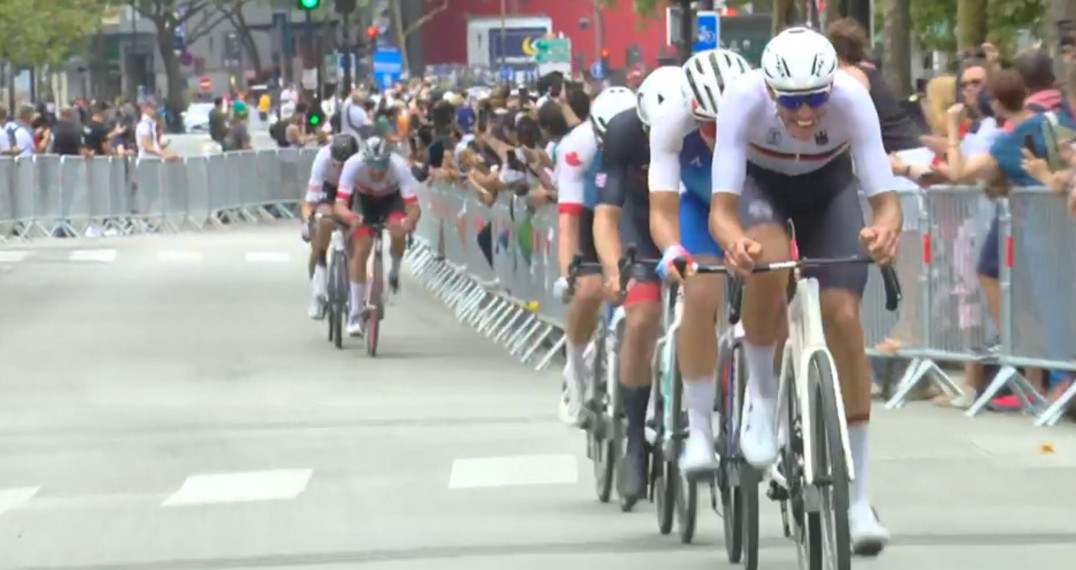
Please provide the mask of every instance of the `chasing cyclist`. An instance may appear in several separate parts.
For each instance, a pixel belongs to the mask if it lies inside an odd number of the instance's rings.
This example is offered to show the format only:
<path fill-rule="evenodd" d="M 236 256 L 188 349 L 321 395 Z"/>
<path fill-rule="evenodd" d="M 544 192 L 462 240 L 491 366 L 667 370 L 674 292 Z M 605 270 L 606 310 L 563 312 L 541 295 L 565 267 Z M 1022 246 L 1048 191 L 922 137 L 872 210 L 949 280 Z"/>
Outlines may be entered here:
<path fill-rule="evenodd" d="M 719 48 L 696 53 L 683 66 L 682 99 L 665 105 L 651 123 L 649 146 L 650 231 L 654 241 L 663 251 L 657 272 L 667 279 L 680 279 L 672 265 L 678 259 L 690 259 L 703 263 L 718 263 L 723 251 L 709 234 L 707 222 L 711 195 L 711 167 L 719 105 L 726 116 L 722 103 L 723 91 L 751 68 L 739 54 Z M 715 275 L 698 275 L 686 280 L 683 287 L 683 312 L 678 338 L 678 363 L 683 379 L 683 393 L 688 415 L 689 436 L 681 460 L 681 469 L 688 477 L 695 478 L 712 472 L 720 466 L 715 452 L 712 417 L 716 396 L 716 378 L 718 342 L 716 328 L 723 296 L 721 280 Z"/>
<path fill-rule="evenodd" d="M 665 101 L 681 104 L 680 86 L 684 74 L 679 66 L 667 66 L 655 70 L 641 84 L 637 95 L 627 94 L 631 102 L 605 104 L 605 91 L 594 102 L 591 117 L 601 145 L 602 172 L 599 176 L 594 221 L 594 241 L 606 280 L 606 291 L 615 298 L 621 295 L 618 261 L 623 257 L 623 244 L 633 244 L 639 260 L 661 258 L 661 253 L 650 236 L 647 170 L 650 160 L 648 140 L 649 117 L 656 116 Z M 620 347 L 620 382 L 627 419 L 627 447 L 617 471 L 618 491 L 625 500 L 633 502 L 646 496 L 648 467 L 645 437 L 645 424 L 650 393 L 652 359 L 661 324 L 661 281 L 651 267 L 635 267 L 623 304 L 626 314 L 624 333 Z"/>
<path fill-rule="evenodd" d="M 348 335 L 362 336 L 362 319 L 365 309 L 365 293 L 367 261 L 372 250 L 372 225 L 387 224 L 391 235 L 390 250 L 391 263 L 388 278 L 390 288 L 394 291 L 398 290 L 399 271 L 406 244 L 405 237 L 415 226 L 421 214 L 416 192 L 419 186 L 403 157 L 391 152 L 386 142 L 378 137 L 370 137 L 361 143 L 359 152 L 347 160 L 343 166 L 333 212 L 337 219 L 348 220 L 353 231 L 351 235 L 352 254 L 349 261 L 350 301 L 350 313 L 347 325 Z"/>
<path fill-rule="evenodd" d="M 582 253 L 584 263 L 598 263 L 593 241 L 593 214 L 598 148 L 594 130 L 588 120 L 591 108 L 589 96 L 580 88 L 568 88 L 566 92 L 567 107 L 578 121 L 558 143 L 555 149 L 555 176 L 558 198 L 558 257 L 560 276 L 553 285 L 554 298 L 567 298 L 569 265 L 576 252 Z M 602 300 L 602 285 L 600 271 L 593 267 L 583 267 L 577 273 L 565 323 L 567 360 L 564 372 L 565 389 L 568 403 L 565 420 L 572 425 L 580 425 L 582 404 L 585 397 L 588 373 L 584 355 L 587 345 L 597 326 L 598 313 Z M 544 107 L 557 104 L 548 101 Z"/>
<path fill-rule="evenodd" d="M 311 278 L 311 300 L 307 315 L 314 319 L 324 319 L 327 299 L 327 253 L 333 227 L 331 215 L 343 164 L 358 151 L 358 142 L 349 134 L 338 134 L 333 137 L 329 145 L 320 148 L 314 160 L 304 201 L 301 206 L 302 232 L 303 239 L 311 244 L 309 267 Z"/>
<path fill-rule="evenodd" d="M 861 254 L 863 243 L 874 260 L 886 265 L 894 259 L 903 220 L 889 161 L 883 148 L 878 116 L 868 91 L 852 77 L 839 70 L 836 52 L 826 37 L 805 28 L 791 28 L 771 39 L 762 55 L 762 69 L 750 73 L 725 90 L 714 161 L 710 229 L 726 253 L 726 263 L 745 276 L 758 263 L 788 260 L 792 254 L 785 221 L 791 218 L 799 251 L 805 257 L 840 257 Z M 867 497 L 870 405 L 870 381 L 860 317 L 860 301 L 867 279 L 867 267 L 845 263 L 810 272 L 819 281 L 827 344 L 833 355 L 842 389 L 855 477 L 851 489 L 849 520 L 854 552 L 875 555 L 888 543 L 889 533 L 879 522 Z M 746 333 L 745 354 L 749 376 L 747 410 L 743 418 L 741 449 L 746 460 L 758 469 L 766 469 L 777 460 L 778 444 L 775 428 L 778 382 L 774 370 L 775 348 L 783 336 L 787 272 L 751 275 L 746 281 L 742 310 Z M 874 215 L 870 227 L 865 228 L 858 193 L 860 187 L 869 200 Z"/>

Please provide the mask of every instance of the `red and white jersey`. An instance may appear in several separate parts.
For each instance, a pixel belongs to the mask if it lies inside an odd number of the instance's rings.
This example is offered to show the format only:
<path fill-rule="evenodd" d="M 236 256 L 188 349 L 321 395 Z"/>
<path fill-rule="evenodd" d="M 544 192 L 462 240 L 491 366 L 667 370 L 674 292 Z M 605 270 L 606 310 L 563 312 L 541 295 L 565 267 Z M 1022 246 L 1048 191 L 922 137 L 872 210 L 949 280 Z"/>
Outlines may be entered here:
<path fill-rule="evenodd" d="M 314 160 L 306 193 L 305 200 L 312 203 L 326 199 L 325 184 L 332 186 L 338 186 L 343 165 L 335 162 L 331 156 L 330 146 L 326 145 L 320 148 Z"/>
<path fill-rule="evenodd" d="M 378 198 L 388 196 L 399 191 L 407 204 L 416 203 L 419 183 L 414 177 L 405 159 L 401 155 L 391 154 L 386 175 L 378 180 L 371 179 L 370 170 L 365 161 L 360 154 L 356 154 L 347 160 L 344 164 L 340 175 L 337 196 L 337 200 L 349 201 L 353 193 Z"/>

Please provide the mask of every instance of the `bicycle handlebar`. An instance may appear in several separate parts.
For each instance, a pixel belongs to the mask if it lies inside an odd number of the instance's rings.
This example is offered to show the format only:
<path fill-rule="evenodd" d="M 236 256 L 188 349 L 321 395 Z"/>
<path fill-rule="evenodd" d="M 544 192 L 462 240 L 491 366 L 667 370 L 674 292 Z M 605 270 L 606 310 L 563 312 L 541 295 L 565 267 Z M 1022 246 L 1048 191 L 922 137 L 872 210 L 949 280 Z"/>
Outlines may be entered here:
<path fill-rule="evenodd" d="M 817 268 L 831 265 L 850 264 L 874 264 L 875 260 L 866 256 L 856 255 L 844 257 L 790 260 L 759 265 L 753 269 L 751 273 L 765 273 L 785 270 Z M 896 311 L 902 299 L 902 292 L 898 276 L 893 266 L 879 266 L 883 282 L 886 300 L 885 307 L 890 312 Z M 743 294 L 743 278 L 733 277 L 729 283 L 728 301 L 730 313 L 729 322 L 734 325 L 739 322 L 741 314 L 740 310 Z M 688 264 L 685 260 L 679 259 L 674 262 L 674 266 L 682 276 L 689 267 L 695 274 L 732 274 L 728 266 L 717 264 Z"/>
<path fill-rule="evenodd" d="M 659 260 L 640 260 L 636 258 L 636 248 L 635 244 L 630 244 L 624 249 L 624 254 L 617 263 L 619 275 L 619 289 L 623 292 L 631 278 L 629 269 L 638 265 L 656 264 Z M 602 269 L 602 265 L 597 262 L 585 262 L 583 254 L 577 252 L 573 257 L 569 265 L 567 278 L 569 294 L 574 294 L 576 280 L 581 270 L 593 268 Z"/>

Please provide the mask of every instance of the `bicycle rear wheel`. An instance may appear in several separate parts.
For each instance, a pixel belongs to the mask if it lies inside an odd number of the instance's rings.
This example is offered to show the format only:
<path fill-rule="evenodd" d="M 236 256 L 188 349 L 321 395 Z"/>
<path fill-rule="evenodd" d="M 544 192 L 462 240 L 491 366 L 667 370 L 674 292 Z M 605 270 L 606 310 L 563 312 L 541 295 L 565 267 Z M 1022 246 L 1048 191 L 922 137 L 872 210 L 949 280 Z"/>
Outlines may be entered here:
<path fill-rule="evenodd" d="M 612 404 L 606 397 L 606 385 L 611 355 L 606 344 L 607 331 L 602 323 L 595 338 L 595 354 L 593 374 L 593 397 L 586 401 L 584 413 L 586 414 L 585 426 L 592 453 L 592 460 L 595 479 L 595 489 L 599 502 L 606 503 L 610 499 L 614 483 L 614 469 L 619 455 L 607 430 L 606 415 Z"/>
<path fill-rule="evenodd" d="M 343 325 L 347 315 L 348 280 L 347 275 L 347 255 L 342 251 L 333 251 L 333 268 L 331 277 L 332 287 L 334 292 L 330 301 L 331 340 L 337 349 L 342 349 Z"/>
<path fill-rule="evenodd" d="M 371 357 L 375 357 L 377 353 L 379 340 L 379 324 L 382 317 L 382 306 L 381 302 L 383 271 L 380 250 L 380 240 L 374 239 L 375 248 L 373 266 L 373 275 L 370 281 L 369 304 L 369 310 L 367 314 L 367 328 L 365 335 L 367 353 Z"/>
<path fill-rule="evenodd" d="M 808 376 L 808 396 L 811 409 L 814 477 L 821 501 L 820 512 L 807 514 L 806 521 L 807 546 L 809 551 L 810 570 L 821 570 L 827 566 L 836 570 L 851 570 L 851 550 L 848 514 L 849 508 L 849 479 L 845 453 L 841 436 L 840 423 L 844 421 L 837 404 L 838 394 L 836 390 L 829 359 L 824 352 L 816 352 L 809 361 Z"/>

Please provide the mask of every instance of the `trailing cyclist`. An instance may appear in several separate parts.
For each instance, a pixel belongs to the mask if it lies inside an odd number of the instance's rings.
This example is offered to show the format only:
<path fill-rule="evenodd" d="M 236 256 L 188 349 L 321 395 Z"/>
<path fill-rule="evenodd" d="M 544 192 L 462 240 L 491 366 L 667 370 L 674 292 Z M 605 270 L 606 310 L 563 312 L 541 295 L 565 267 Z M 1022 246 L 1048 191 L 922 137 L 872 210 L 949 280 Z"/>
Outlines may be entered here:
<path fill-rule="evenodd" d="M 403 157 L 391 152 L 386 142 L 378 137 L 370 137 L 361 143 L 359 151 L 344 163 L 333 212 L 337 219 L 348 220 L 351 231 L 351 256 L 349 261 L 350 311 L 346 330 L 350 336 L 361 336 L 365 308 L 366 266 L 372 247 L 373 226 L 385 224 L 390 233 L 391 239 L 389 248 L 391 261 L 388 279 L 390 288 L 396 293 L 399 286 L 399 271 L 406 244 L 405 236 L 414 229 L 420 215 L 417 192 L 419 186 Z"/>
<path fill-rule="evenodd" d="M 651 121 L 649 148 L 650 229 L 654 241 L 663 252 L 657 271 L 666 279 L 680 280 L 673 263 L 678 259 L 717 264 L 722 256 L 722 250 L 710 235 L 707 224 L 711 194 L 711 167 L 719 107 L 725 89 L 750 70 L 749 64 L 739 55 L 729 50 L 717 49 L 696 53 L 683 66 L 682 98 L 666 103 Z M 685 281 L 683 287 L 683 313 L 677 341 L 678 363 L 683 380 L 683 393 L 687 408 L 689 436 L 681 460 L 681 469 L 690 479 L 704 476 L 717 470 L 720 464 L 715 453 L 712 417 L 716 396 L 718 342 L 716 328 L 723 297 L 722 282 L 717 275 L 699 275 Z"/>
<path fill-rule="evenodd" d="M 853 257 L 866 249 L 879 264 L 889 264 L 895 256 L 902 218 L 893 175 L 882 142 L 878 115 L 866 88 L 849 75 L 839 71 L 836 51 L 824 36 L 805 28 L 790 28 L 772 39 L 763 52 L 761 70 L 751 72 L 725 90 L 714 163 L 710 228 L 726 253 L 726 263 L 744 276 L 757 264 L 791 259 L 790 237 L 794 237 L 803 258 Z M 849 521 L 854 552 L 876 555 L 888 541 L 889 533 L 879 522 L 867 498 L 868 450 L 867 428 L 870 417 L 870 376 L 860 318 L 860 302 L 867 279 L 867 266 L 842 263 L 806 273 L 818 279 L 827 345 L 833 355 L 842 390 L 855 477 L 851 489 Z M 747 406 L 741 429 L 741 452 L 754 467 L 765 470 L 777 460 L 779 445 L 775 425 L 778 383 L 774 370 L 775 351 L 783 336 L 787 271 L 752 275 L 746 281 L 742 307 L 748 375 Z M 865 229 L 858 192 L 861 188 L 873 210 L 872 224 Z M 793 222 L 795 236 L 788 235 L 786 221 Z"/>
<path fill-rule="evenodd" d="M 333 224 L 331 216 L 343 164 L 358 151 L 358 142 L 349 134 L 339 134 L 334 136 L 330 144 L 320 148 L 314 160 L 304 201 L 301 206 L 302 232 L 303 239 L 311 244 L 309 267 L 311 278 L 311 302 L 308 313 L 311 318 L 322 319 L 326 315 L 324 310 L 327 297 L 327 251 L 329 246 Z"/>
<path fill-rule="evenodd" d="M 645 436 L 645 424 L 650 393 L 652 359 L 661 324 L 661 281 L 652 267 L 634 266 L 628 291 L 620 292 L 619 260 L 623 257 L 623 244 L 633 244 L 639 259 L 658 259 L 662 255 L 650 236 L 649 207 L 649 189 L 647 183 L 647 168 L 650 161 L 648 141 L 649 117 L 657 115 L 662 104 L 668 101 L 681 102 L 679 88 L 684 75 L 680 67 L 668 66 L 653 71 L 640 86 L 637 96 L 627 92 L 630 102 L 622 103 L 613 99 L 606 103 L 605 91 L 594 101 L 591 116 L 601 147 L 602 172 L 599 176 L 594 221 L 594 241 L 606 280 L 607 294 L 617 299 L 624 292 L 625 328 L 619 351 L 619 377 L 627 420 L 627 447 L 617 471 L 618 488 L 622 497 L 629 501 L 639 500 L 646 495 L 648 466 Z"/>
<path fill-rule="evenodd" d="M 593 211 L 597 170 L 600 165 L 596 158 L 598 151 L 594 129 L 588 121 L 591 103 L 589 97 L 581 88 L 569 88 L 567 92 L 567 105 L 577 121 L 558 143 L 555 150 L 555 178 L 558 196 L 558 256 L 560 276 L 553 285 L 553 293 L 555 298 L 566 298 L 568 293 L 568 276 L 571 260 L 577 252 L 582 253 L 585 265 L 599 262 L 593 241 Z M 585 398 L 588 372 L 584 354 L 588 343 L 597 326 L 598 312 L 602 302 L 602 285 L 600 271 L 592 266 L 584 266 L 575 281 L 574 289 L 565 323 L 567 360 L 564 372 L 567 400 L 566 423 L 580 425 L 583 399 Z M 542 108 L 546 110 L 560 103 L 548 102 Z"/>

